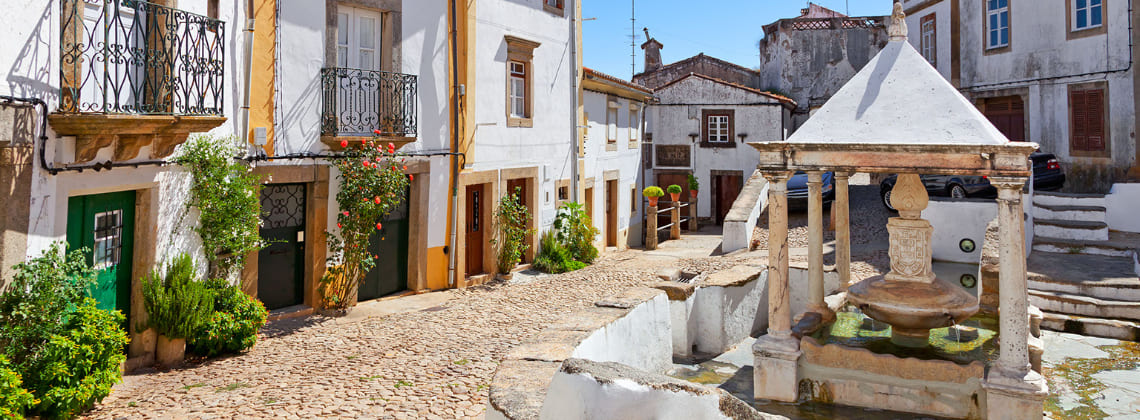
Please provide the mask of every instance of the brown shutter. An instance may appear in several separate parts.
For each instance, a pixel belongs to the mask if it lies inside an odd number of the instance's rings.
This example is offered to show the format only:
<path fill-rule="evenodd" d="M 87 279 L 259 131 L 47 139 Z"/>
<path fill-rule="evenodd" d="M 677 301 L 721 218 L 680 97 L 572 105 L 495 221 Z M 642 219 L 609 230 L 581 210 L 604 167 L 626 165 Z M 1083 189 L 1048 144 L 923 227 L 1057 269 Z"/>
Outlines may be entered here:
<path fill-rule="evenodd" d="M 1101 89 L 1092 90 L 1086 91 L 1086 99 L 1088 110 L 1086 114 L 1087 122 L 1087 145 L 1090 151 L 1101 151 L 1105 150 L 1105 114 L 1104 91 Z"/>
<path fill-rule="evenodd" d="M 1089 150 L 1087 131 L 1087 122 L 1088 106 L 1086 96 L 1086 91 L 1075 90 L 1070 92 L 1069 99 L 1071 116 L 1071 131 L 1070 141 L 1072 150 L 1085 151 Z"/>

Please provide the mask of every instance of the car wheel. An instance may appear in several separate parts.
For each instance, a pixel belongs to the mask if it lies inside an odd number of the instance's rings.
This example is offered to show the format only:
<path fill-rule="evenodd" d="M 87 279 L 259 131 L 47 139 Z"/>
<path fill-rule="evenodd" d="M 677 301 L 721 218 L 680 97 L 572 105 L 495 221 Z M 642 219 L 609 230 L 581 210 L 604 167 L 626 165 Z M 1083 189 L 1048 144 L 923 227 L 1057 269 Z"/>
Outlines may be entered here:
<path fill-rule="evenodd" d="M 952 184 L 949 190 L 950 197 L 957 199 L 961 199 L 966 198 L 967 194 L 966 190 L 962 185 Z"/>
<path fill-rule="evenodd" d="M 895 212 L 896 210 L 892 205 L 890 201 L 892 191 L 893 190 L 889 189 L 881 192 L 881 196 L 882 202 L 887 209 L 892 212 Z"/>

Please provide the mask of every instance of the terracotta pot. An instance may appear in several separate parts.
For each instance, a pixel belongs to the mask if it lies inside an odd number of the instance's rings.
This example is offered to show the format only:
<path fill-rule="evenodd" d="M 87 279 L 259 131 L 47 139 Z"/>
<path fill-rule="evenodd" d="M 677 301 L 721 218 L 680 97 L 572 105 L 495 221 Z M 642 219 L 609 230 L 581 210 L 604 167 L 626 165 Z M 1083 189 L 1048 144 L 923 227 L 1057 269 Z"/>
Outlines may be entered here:
<path fill-rule="evenodd" d="M 185 338 L 171 339 L 163 335 L 158 335 L 156 350 L 156 361 L 160 366 L 167 367 L 175 366 L 181 363 L 185 356 L 186 342 Z"/>
<path fill-rule="evenodd" d="M 690 194 L 692 198 L 697 198 L 699 191 L 697 190 L 690 190 Z"/>
<path fill-rule="evenodd" d="M 678 202 L 680 197 L 680 193 L 670 193 L 670 195 L 673 203 L 674 202 Z"/>
<path fill-rule="evenodd" d="M 647 197 L 648 202 L 649 206 L 654 207 L 656 207 L 660 198 L 661 197 Z"/>

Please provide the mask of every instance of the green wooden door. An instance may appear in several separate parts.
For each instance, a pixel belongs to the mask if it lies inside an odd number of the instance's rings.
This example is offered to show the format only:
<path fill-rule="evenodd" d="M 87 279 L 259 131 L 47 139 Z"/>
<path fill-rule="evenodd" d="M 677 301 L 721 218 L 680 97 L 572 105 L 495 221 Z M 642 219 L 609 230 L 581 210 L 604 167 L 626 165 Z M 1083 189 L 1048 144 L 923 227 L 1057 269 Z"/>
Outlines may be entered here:
<path fill-rule="evenodd" d="M 382 229 L 373 233 L 370 238 L 369 251 L 379 257 L 376 261 L 376 265 L 369 271 L 359 286 L 358 293 L 358 300 L 362 301 L 374 299 L 402 291 L 408 289 L 407 280 L 409 221 L 408 208 L 408 195 L 409 191 L 405 191 L 405 196 L 400 206 L 391 212 L 382 222 Z"/>
<path fill-rule="evenodd" d="M 96 271 L 96 281 L 89 291 L 100 309 L 119 309 L 127 319 L 129 326 L 133 246 L 133 226 L 136 194 L 134 190 L 104 194 L 70 197 L 68 203 L 67 241 L 70 249 L 86 248 L 85 257 Z"/>

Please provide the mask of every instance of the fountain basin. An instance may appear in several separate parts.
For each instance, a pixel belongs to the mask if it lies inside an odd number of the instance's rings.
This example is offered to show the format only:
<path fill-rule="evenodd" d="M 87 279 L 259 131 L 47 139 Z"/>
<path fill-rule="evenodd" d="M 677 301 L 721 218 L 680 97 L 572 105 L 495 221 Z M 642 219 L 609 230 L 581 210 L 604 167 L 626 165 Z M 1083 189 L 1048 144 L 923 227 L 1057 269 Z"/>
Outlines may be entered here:
<path fill-rule="evenodd" d="M 929 330 L 954 325 L 963 321 L 978 312 L 979 306 L 977 298 L 956 284 L 936 277 L 931 283 L 904 281 L 890 281 L 881 276 L 876 276 L 857 283 L 849 288 L 847 299 L 870 318 L 892 325 L 891 341 L 898 345 L 909 347 L 925 347 L 929 339 Z"/>

